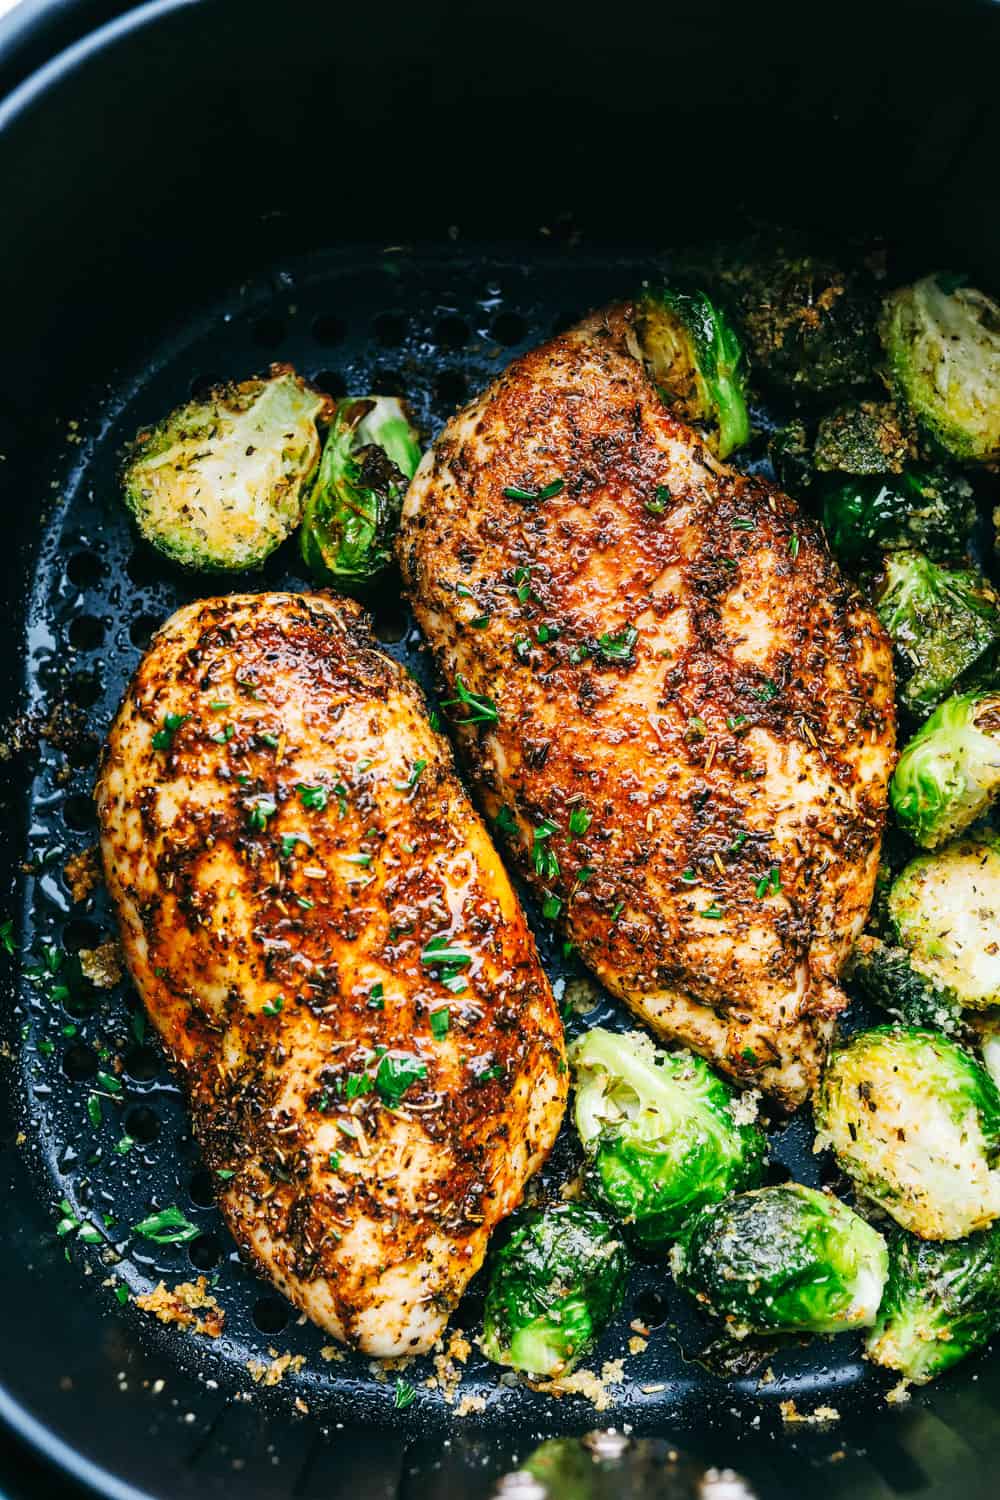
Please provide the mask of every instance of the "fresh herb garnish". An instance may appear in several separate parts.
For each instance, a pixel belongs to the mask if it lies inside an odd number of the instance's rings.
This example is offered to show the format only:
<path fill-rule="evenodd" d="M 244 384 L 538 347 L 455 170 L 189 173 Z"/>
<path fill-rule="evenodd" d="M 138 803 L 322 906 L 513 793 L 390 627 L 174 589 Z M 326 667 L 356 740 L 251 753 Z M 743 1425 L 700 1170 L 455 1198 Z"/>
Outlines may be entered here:
<path fill-rule="evenodd" d="M 524 502 L 545 501 L 558 495 L 565 487 L 565 479 L 559 478 L 536 490 L 531 490 L 515 486 L 505 487 L 502 492 L 505 497 Z"/>
<path fill-rule="evenodd" d="M 443 935 L 438 935 L 430 939 L 421 952 L 421 962 L 432 971 L 440 982 L 453 993 L 461 993 L 466 987 L 466 982 L 461 971 L 471 964 L 471 955 L 459 948 L 452 945 L 450 939 Z"/>
<path fill-rule="evenodd" d="M 791 560 L 794 562 L 799 554 L 800 542 L 798 534 L 792 534 L 789 540 L 788 546 L 788 550 Z"/>
<path fill-rule="evenodd" d="M 396 1107 L 411 1085 L 427 1076 L 427 1066 L 419 1057 L 408 1053 L 397 1054 L 387 1053 L 381 1059 L 375 1079 L 375 1086 L 382 1101 L 389 1107 Z"/>
<path fill-rule="evenodd" d="M 345 1077 L 345 1097 L 349 1101 L 371 1092 L 376 1085 L 373 1076 L 367 1072 L 352 1072 Z"/>
<path fill-rule="evenodd" d="M 593 815 L 586 807 L 577 806 L 572 809 L 568 822 L 568 829 L 571 836 L 579 837 L 586 833 L 591 824 Z"/>
<path fill-rule="evenodd" d="M 621 631 L 614 635 L 608 632 L 603 633 L 598 641 L 598 650 L 603 659 L 608 662 L 628 662 L 632 660 L 634 648 L 638 638 L 638 631 L 633 625 L 626 625 Z"/>
<path fill-rule="evenodd" d="M 384 985 L 380 982 L 378 982 L 371 988 L 367 1002 L 367 1008 L 378 1010 L 384 1009 Z"/>
<path fill-rule="evenodd" d="M 118 1141 L 115 1146 L 115 1152 L 120 1155 L 127 1155 L 133 1148 L 136 1140 L 126 1133 Z"/>
<path fill-rule="evenodd" d="M 747 831 L 740 831 L 730 845 L 728 853 L 738 853 L 746 842 L 748 838 Z"/>
<path fill-rule="evenodd" d="M 344 856 L 345 862 L 363 868 L 370 868 L 373 855 L 369 852 L 363 852 Z"/>
<path fill-rule="evenodd" d="M 732 525 L 732 529 L 745 531 L 756 530 L 756 523 L 753 518 L 744 516 L 733 518 Z"/>
<path fill-rule="evenodd" d="M 116 1095 L 122 1093 L 122 1083 L 116 1076 L 103 1070 L 98 1070 L 96 1075 L 97 1081 L 107 1092 Z"/>
<path fill-rule="evenodd" d="M 165 751 L 170 749 L 175 735 L 179 729 L 191 716 L 187 714 L 181 715 L 173 713 L 167 713 L 164 718 L 162 729 L 154 734 L 152 742 L 154 750 Z"/>
<path fill-rule="evenodd" d="M 569 664 L 576 665 L 580 664 L 588 658 L 589 654 L 589 646 L 585 643 L 578 643 L 569 651 Z"/>
<path fill-rule="evenodd" d="M 542 907 L 542 916 L 549 920 L 555 920 L 559 915 L 562 909 L 562 900 L 557 896 L 550 894 L 545 897 Z"/>
<path fill-rule="evenodd" d="M 328 1159 L 329 1167 L 332 1171 L 336 1171 L 339 1169 L 341 1162 L 341 1153 L 337 1152 L 331 1152 Z"/>
<path fill-rule="evenodd" d="M 548 882 L 558 878 L 560 871 L 558 860 L 554 852 L 546 842 L 558 829 L 557 824 L 545 817 L 533 832 L 532 857 L 536 873 Z"/>
<path fill-rule="evenodd" d="M 744 727 L 750 722 L 747 715 L 740 714 L 735 716 L 728 716 L 726 720 L 726 725 L 730 732 L 737 732 Z"/>
<path fill-rule="evenodd" d="M 411 790 L 415 787 L 427 765 L 426 759 L 418 759 L 414 763 L 408 777 L 405 781 L 394 783 L 394 788 L 399 791 L 404 792 Z"/>
<path fill-rule="evenodd" d="M 717 903 L 712 903 L 701 912 L 702 918 L 715 919 L 721 919 L 724 915 L 722 907 Z"/>
<path fill-rule="evenodd" d="M 87 1110 L 88 1116 L 92 1125 L 95 1129 L 99 1128 L 102 1122 L 103 1116 L 100 1096 L 95 1093 L 91 1093 L 88 1098 L 87 1103 Z"/>
<path fill-rule="evenodd" d="M 397 1377 L 394 1395 L 394 1407 L 398 1410 L 402 1410 L 408 1407 L 415 1399 L 417 1393 L 415 1387 L 400 1377 Z"/>
<path fill-rule="evenodd" d="M 235 731 L 233 723 L 227 723 L 222 730 L 209 736 L 210 740 L 217 744 L 226 744 L 233 738 Z"/>
<path fill-rule="evenodd" d="M 767 703 L 773 700 L 780 692 L 780 687 L 768 678 L 761 687 L 752 690 L 753 696 L 763 703 Z"/>
<path fill-rule="evenodd" d="M 301 804 L 306 809 L 312 811 L 324 811 L 328 802 L 328 792 L 325 786 L 299 783 L 296 787 Z"/>
<path fill-rule="evenodd" d="M 430 1019 L 431 1034 L 436 1039 L 441 1040 L 448 1034 L 450 1027 L 450 1011 L 444 1007 L 431 1012 Z"/>
<path fill-rule="evenodd" d="M 276 1016 L 280 1014 L 283 1008 L 284 1002 L 284 996 L 278 994 L 273 1001 L 266 1002 L 262 1007 L 262 1013 L 270 1017 Z"/>
<path fill-rule="evenodd" d="M 0 925 L 0 944 L 9 956 L 13 956 L 15 952 L 14 927 L 13 918 L 6 918 Z"/>
<path fill-rule="evenodd" d="M 518 826 L 512 810 L 507 805 L 501 805 L 496 816 L 496 826 L 504 835 L 513 836 L 518 833 Z"/>
<path fill-rule="evenodd" d="M 539 644 L 546 644 L 551 640 L 555 640 L 559 638 L 561 631 L 559 627 L 551 624 L 542 624 L 537 627 L 536 637 Z"/>
<path fill-rule="evenodd" d="M 458 720 L 458 724 L 496 723 L 500 720 L 496 703 L 489 697 L 474 694 L 469 691 L 459 675 L 455 685 L 458 696 L 454 699 L 445 701 L 444 707 L 461 706 L 469 710 L 468 717 Z"/>
<path fill-rule="evenodd" d="M 654 499 L 645 501 L 645 508 L 650 514 L 659 515 L 664 513 L 672 497 L 669 487 L 665 485 L 660 485 L 656 487 Z"/>
<path fill-rule="evenodd" d="M 250 828 L 259 831 L 265 831 L 268 819 L 276 813 L 277 809 L 276 803 L 270 797 L 264 796 L 259 798 L 248 811 L 247 821 Z"/>
<path fill-rule="evenodd" d="M 201 1232 L 198 1227 L 189 1221 L 181 1210 L 174 1205 L 151 1214 L 132 1227 L 134 1233 L 157 1244 L 175 1244 L 186 1243 L 198 1237 Z"/>

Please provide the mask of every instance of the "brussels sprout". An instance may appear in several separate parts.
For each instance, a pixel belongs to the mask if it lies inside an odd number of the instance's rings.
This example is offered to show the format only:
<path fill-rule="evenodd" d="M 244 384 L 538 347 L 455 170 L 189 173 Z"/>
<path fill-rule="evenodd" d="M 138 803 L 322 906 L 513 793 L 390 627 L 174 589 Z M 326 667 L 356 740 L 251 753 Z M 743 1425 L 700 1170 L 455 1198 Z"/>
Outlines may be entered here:
<path fill-rule="evenodd" d="M 880 1234 L 837 1198 L 794 1182 L 738 1195 L 700 1211 L 685 1242 L 674 1245 L 670 1261 L 678 1284 L 728 1323 L 737 1338 L 752 1333 L 797 1332 L 830 1333 L 872 1325 L 876 1316 L 886 1276 L 888 1251 Z"/>
<path fill-rule="evenodd" d="M 971 485 L 964 478 L 940 468 L 915 464 L 898 476 L 886 475 L 842 479 L 831 475 L 822 486 L 822 519 L 832 549 L 841 560 L 849 563 L 881 551 L 915 548 L 938 560 L 961 558 L 977 516 Z"/>
<path fill-rule="evenodd" d="M 551 1377 L 569 1373 L 622 1303 L 629 1266 L 628 1253 L 615 1224 L 595 1209 L 569 1202 L 521 1214 L 511 1237 L 493 1256 L 484 1312 L 482 1348 L 490 1359 L 533 1375 Z"/>
<path fill-rule="evenodd" d="M 994 835 L 978 839 L 962 839 L 935 853 L 916 857 L 892 884 L 887 911 L 901 945 L 907 950 L 912 968 L 939 988 L 955 1006 L 977 1009 L 1000 1005 L 1000 841 Z"/>
<path fill-rule="evenodd" d="M 900 826 L 925 848 L 935 848 L 970 825 L 983 814 L 1000 792 L 1000 692 L 971 692 L 947 698 L 906 745 L 897 764 L 890 786 L 891 805 Z"/>
<path fill-rule="evenodd" d="M 866 1340 L 866 1353 L 872 1361 L 900 1372 L 907 1379 L 923 1385 L 982 1346 L 1000 1329 L 1000 1228 L 996 1227 L 950 1243 L 928 1243 L 898 1232 L 889 1239 L 889 1275 L 877 1323 Z"/>
<path fill-rule="evenodd" d="M 815 468 L 820 471 L 837 471 L 855 476 L 901 474 L 907 461 L 916 458 L 914 438 L 903 414 L 893 402 L 860 401 L 842 406 L 824 416 L 819 422 L 814 449 Z"/>
<path fill-rule="evenodd" d="M 888 944 L 868 935 L 859 939 L 851 956 L 850 976 L 868 998 L 908 1026 L 930 1027 L 960 1039 L 965 1033 L 960 1008 L 951 991 L 934 978 L 915 969 L 905 948 Z"/>
<path fill-rule="evenodd" d="M 702 291 L 685 292 L 666 287 L 657 292 L 646 292 L 637 300 L 634 323 L 638 352 L 667 402 L 676 408 L 686 421 L 711 427 L 710 445 L 721 459 L 748 441 L 751 432 L 745 396 L 746 364 L 741 343 L 723 311 Z"/>
<path fill-rule="evenodd" d="M 302 558 L 316 579 L 347 593 L 363 593 L 392 562 L 392 545 L 407 486 L 421 458 L 420 448 L 403 403 L 393 397 L 362 397 L 339 401 L 325 444 L 316 481 L 306 501 L 301 540 Z"/>
<path fill-rule="evenodd" d="M 899 682 L 898 698 L 912 713 L 926 714 L 957 685 L 963 674 L 1000 645 L 1000 600 L 982 575 L 974 570 L 944 568 L 917 551 L 899 551 L 888 554 L 877 605 L 878 616 L 893 641 Z"/>
<path fill-rule="evenodd" d="M 963 278 L 937 273 L 892 293 L 885 302 L 879 327 L 893 384 L 927 433 L 957 459 L 987 463 L 1000 458 L 1000 306 L 983 293 L 963 284 Z"/>
<path fill-rule="evenodd" d="M 306 385 L 289 366 L 274 365 L 269 379 L 255 379 L 216 388 L 207 395 L 175 410 L 157 426 L 139 434 L 128 453 L 123 473 L 124 496 L 143 536 L 162 553 L 183 565 L 205 570 L 242 570 L 260 565 L 300 522 L 303 494 L 319 463 L 320 439 L 316 422 L 327 414 L 330 400 Z"/>
<path fill-rule="evenodd" d="M 738 1120 L 739 1098 L 700 1058 L 686 1052 L 669 1053 L 656 1048 L 649 1038 L 636 1032 L 624 1036 L 596 1026 L 577 1040 L 570 1049 L 575 1085 L 575 1122 L 588 1159 L 586 1178 L 588 1188 L 604 1205 L 631 1226 L 636 1238 L 647 1247 L 661 1247 L 679 1236 L 696 1210 L 733 1192 L 760 1184 L 767 1155 L 767 1137 L 753 1124 Z"/>
<path fill-rule="evenodd" d="M 734 265 L 722 273 L 722 283 L 730 288 L 753 366 L 768 382 L 795 393 L 826 395 L 863 386 L 871 381 L 877 354 L 877 302 L 872 281 L 862 273 L 844 270 L 831 259 L 807 254 L 786 253 L 780 249 Z"/>
<path fill-rule="evenodd" d="M 857 1188 L 904 1227 L 926 1239 L 958 1239 L 990 1223 L 1000 1211 L 1000 1093 L 982 1066 L 956 1042 L 931 1030 L 883 1026 L 858 1035 L 831 1056 L 815 1100 L 817 1131 L 815 1150 L 830 1146 Z"/>
<path fill-rule="evenodd" d="M 974 1014 L 969 1019 L 971 1028 L 978 1044 L 984 1067 L 1000 1090 L 1000 1019 L 993 1014 Z"/>

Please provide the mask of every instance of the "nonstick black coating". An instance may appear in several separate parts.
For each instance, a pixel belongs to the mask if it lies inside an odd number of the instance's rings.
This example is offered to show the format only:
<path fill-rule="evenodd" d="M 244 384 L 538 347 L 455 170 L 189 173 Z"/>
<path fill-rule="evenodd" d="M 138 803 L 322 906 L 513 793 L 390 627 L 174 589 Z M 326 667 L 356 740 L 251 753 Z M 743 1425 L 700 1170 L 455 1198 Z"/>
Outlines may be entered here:
<path fill-rule="evenodd" d="M 734 191 L 836 229 L 886 222 L 912 268 L 947 260 L 988 276 L 999 219 L 987 164 L 996 98 L 981 7 L 909 7 L 846 7 L 819 40 L 792 6 L 750 12 L 720 3 L 661 8 L 657 20 L 588 31 L 577 7 L 521 5 L 475 28 L 445 5 L 341 15 L 334 35 L 328 7 L 235 5 L 163 3 L 79 49 L 0 115 L 0 164 L 16 220 L 0 251 L 8 297 L 0 419 L 10 637 L 0 673 L 16 706 L 26 637 L 29 708 L 77 703 L 85 732 L 15 746 L 0 836 L 13 871 L 29 849 L 51 856 L 19 882 L 14 930 L 35 958 L 49 933 L 73 951 L 110 927 L 106 909 L 66 911 L 64 856 L 93 839 L 89 805 L 94 750 L 153 623 L 212 585 L 174 573 L 134 540 L 113 481 L 119 444 L 202 382 L 246 374 L 280 358 L 347 388 L 401 389 L 429 435 L 516 350 L 629 287 L 657 257 L 606 248 L 641 234 L 658 247 L 707 222 L 738 228 Z M 239 1267 L 204 1190 L 178 1095 L 149 1041 L 136 1038 L 126 989 L 94 1006 L 29 984 L 7 1018 L 15 1111 L 4 1134 L 0 1251 L 5 1299 L 0 1415 L 80 1478 L 108 1493 L 284 1495 L 479 1495 L 542 1436 L 610 1421 L 673 1437 L 707 1462 L 737 1464 L 764 1494 L 991 1493 L 988 1458 L 1000 1452 L 1000 1378 L 988 1358 L 957 1372 L 903 1409 L 884 1405 L 885 1379 L 860 1362 L 848 1338 L 783 1349 L 770 1361 L 779 1379 L 723 1381 L 689 1359 L 709 1335 L 653 1265 L 637 1270 L 625 1315 L 587 1365 L 618 1355 L 636 1313 L 657 1327 L 606 1411 L 505 1386 L 474 1352 L 458 1394 L 483 1395 L 487 1408 L 460 1419 L 426 1387 L 403 1413 L 361 1362 L 325 1363 L 316 1331 L 287 1322 L 281 1301 Z M 107 1278 L 143 1287 L 161 1267 L 168 1281 L 206 1269 L 228 1316 L 219 1344 L 178 1335 L 119 1305 Z M 151 1203 L 177 1203 L 205 1229 L 195 1246 L 144 1261 L 54 1234 L 64 1190 L 114 1244 Z M 775 1156 L 805 1181 L 823 1181 L 804 1116 L 775 1134 Z M 97 1131 L 87 1112 L 99 1037 L 124 1061 L 123 1098 L 105 1098 Z M 405 615 L 390 595 L 374 611 L 387 648 L 428 679 Z M 272 1392 L 253 1387 L 245 1363 L 272 1348 L 308 1358 Z M 782 1426 L 776 1402 L 792 1396 L 804 1412 L 823 1402 L 843 1413 L 831 1432 Z M 259 586 L 303 585 L 293 543 L 268 564 Z M 349 245 L 384 230 L 379 246 L 298 257 L 303 247 Z M 432 251 L 385 250 L 422 232 L 440 242 Z M 519 241 L 518 249 L 468 243 L 470 230 Z M 126 1157 L 113 1150 L 129 1117 L 140 1140 Z M 475 1292 L 454 1322 L 474 1332 Z"/>

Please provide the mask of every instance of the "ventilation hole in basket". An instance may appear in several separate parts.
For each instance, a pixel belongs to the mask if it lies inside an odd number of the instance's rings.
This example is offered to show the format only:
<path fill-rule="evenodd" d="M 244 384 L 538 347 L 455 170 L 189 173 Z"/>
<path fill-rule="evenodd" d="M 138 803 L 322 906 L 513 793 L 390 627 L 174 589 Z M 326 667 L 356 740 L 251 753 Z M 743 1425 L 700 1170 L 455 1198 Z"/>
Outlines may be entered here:
<path fill-rule="evenodd" d="M 62 1003 L 63 1010 L 67 1016 L 79 1020 L 85 1019 L 91 1015 L 100 1002 L 98 996 L 81 990 L 75 992 L 71 989 L 69 994 L 65 997 Z"/>
<path fill-rule="evenodd" d="M 274 348 L 281 344 L 286 335 L 285 325 L 277 318 L 265 316 L 257 320 L 252 326 L 251 332 L 253 340 L 258 346 L 266 348 Z"/>
<path fill-rule="evenodd" d="M 252 1315 L 254 1324 L 258 1331 L 266 1335 L 277 1335 L 283 1331 L 289 1320 L 289 1306 L 277 1297 L 265 1295 L 258 1298 L 254 1305 Z"/>
<path fill-rule="evenodd" d="M 844 1182 L 844 1176 L 832 1152 L 826 1151 L 819 1155 L 819 1183 L 825 1187 L 834 1187 L 840 1185 Z"/>
<path fill-rule="evenodd" d="M 634 1305 L 635 1314 L 647 1327 L 654 1328 L 662 1326 L 667 1321 L 668 1311 L 668 1301 L 663 1294 L 654 1290 L 645 1290 L 636 1297 Z"/>
<path fill-rule="evenodd" d="M 162 622 L 159 617 L 148 614 L 142 614 L 135 618 L 129 625 L 129 637 L 132 644 L 140 650 L 145 650 L 148 646 L 152 635 Z"/>
<path fill-rule="evenodd" d="M 159 1054 L 150 1046 L 140 1045 L 130 1049 L 122 1060 L 125 1071 L 132 1080 L 139 1082 L 149 1082 L 156 1078 L 161 1070 L 161 1060 Z"/>
<path fill-rule="evenodd" d="M 188 1248 L 188 1253 L 191 1264 L 199 1270 L 206 1271 L 213 1269 L 219 1262 L 222 1257 L 222 1249 L 216 1237 L 210 1234 L 203 1234 L 191 1242 Z"/>
<path fill-rule="evenodd" d="M 71 675 L 68 684 L 68 695 L 74 704 L 81 708 L 89 708 L 98 700 L 102 691 L 102 684 L 98 672 L 79 672 Z"/>
<path fill-rule="evenodd" d="M 151 1144 L 157 1140 L 161 1129 L 160 1120 L 154 1111 L 146 1105 L 140 1105 L 130 1110 L 125 1118 L 125 1127 L 127 1134 L 143 1145 Z"/>
<path fill-rule="evenodd" d="M 105 622 L 96 616 L 86 614 L 77 617 L 70 623 L 68 634 L 70 645 L 79 650 L 93 650 L 100 646 L 104 639 L 106 631 Z"/>
<path fill-rule="evenodd" d="M 63 806 L 63 818 L 69 828 L 75 831 L 90 831 L 96 824 L 96 810 L 92 797 L 82 794 L 76 794 L 67 798 Z"/>
<path fill-rule="evenodd" d="M 312 324 L 312 334 L 316 341 L 324 345 L 335 345 L 343 340 L 347 332 L 347 326 L 344 320 L 335 315 L 325 314 L 317 317 Z"/>
<path fill-rule="evenodd" d="M 312 379 L 312 384 L 326 396 L 332 396 L 335 401 L 339 401 L 342 397 L 347 395 L 347 382 L 338 370 L 317 370 Z"/>
<path fill-rule="evenodd" d="M 457 408 L 467 399 L 468 383 L 464 374 L 457 370 L 445 370 L 440 373 L 435 380 L 434 393 L 436 400 L 448 409 Z"/>
<path fill-rule="evenodd" d="M 404 638 L 409 628 L 409 618 L 400 601 L 387 599 L 374 605 L 374 618 L 373 633 L 378 640 L 384 643 L 396 643 Z"/>
<path fill-rule="evenodd" d="M 104 565 L 97 556 L 89 552 L 80 552 L 70 558 L 66 568 L 67 576 L 76 587 L 81 589 L 97 587 L 104 574 Z"/>
<path fill-rule="evenodd" d="M 190 1180 L 189 1187 L 189 1192 L 193 1203 L 202 1208 L 212 1207 L 215 1201 L 214 1182 L 212 1175 L 207 1169 L 200 1169 L 194 1173 Z"/>
<path fill-rule="evenodd" d="M 566 331 L 580 322 L 583 315 L 577 310 L 572 311 L 563 311 L 552 321 L 551 330 L 553 335 L 558 335 Z"/>
<path fill-rule="evenodd" d="M 71 953 L 76 953 L 85 948 L 89 949 L 95 947 L 101 942 L 104 935 L 99 927 L 94 923 L 80 919 L 72 919 L 64 925 L 62 932 L 62 942 L 65 949 Z"/>
<path fill-rule="evenodd" d="M 98 1060 L 94 1051 L 83 1042 L 76 1042 L 69 1046 L 64 1053 L 62 1063 L 63 1070 L 67 1077 L 76 1083 L 94 1077 L 98 1069 Z"/>
<path fill-rule="evenodd" d="M 218 375 L 198 374 L 192 378 L 189 384 L 189 392 L 191 400 L 200 400 L 207 396 L 214 389 L 223 383 Z"/>
<path fill-rule="evenodd" d="M 519 314 L 510 312 L 501 312 L 493 321 L 490 327 L 491 337 L 498 343 L 505 346 L 510 346 L 520 342 L 528 335 L 528 324 L 525 318 Z"/>
<path fill-rule="evenodd" d="M 162 584 L 164 575 L 164 561 L 152 547 L 141 546 L 135 550 L 126 564 L 126 572 L 134 584 L 140 588 L 147 588 Z"/>
<path fill-rule="evenodd" d="M 88 734 L 73 741 L 67 748 L 65 752 L 68 761 L 73 768 L 81 769 L 93 765 L 97 759 L 100 747 L 98 737 Z"/>
<path fill-rule="evenodd" d="M 781 1185 L 791 1180 L 792 1175 L 791 1171 L 783 1162 L 775 1160 L 769 1163 L 766 1169 L 764 1181 L 767 1185 L 774 1186 Z"/>
<path fill-rule="evenodd" d="M 407 322 L 402 313 L 389 312 L 378 315 L 373 321 L 373 331 L 376 342 L 384 347 L 395 347 L 401 344 L 406 336 Z"/>
<path fill-rule="evenodd" d="M 469 328 L 463 320 L 455 316 L 444 316 L 435 323 L 433 331 L 434 342 L 445 348 L 454 349 L 461 349 L 469 340 Z"/>
<path fill-rule="evenodd" d="M 406 397 L 406 383 L 401 373 L 397 370 L 380 368 L 373 372 L 371 379 L 371 393 L 376 395 Z"/>

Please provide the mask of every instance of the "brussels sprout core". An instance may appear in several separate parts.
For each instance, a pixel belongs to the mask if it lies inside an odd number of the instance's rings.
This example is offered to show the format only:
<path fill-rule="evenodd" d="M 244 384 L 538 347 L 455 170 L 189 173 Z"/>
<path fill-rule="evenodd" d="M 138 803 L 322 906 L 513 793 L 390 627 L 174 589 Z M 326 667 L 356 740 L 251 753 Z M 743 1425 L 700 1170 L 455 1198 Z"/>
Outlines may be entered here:
<path fill-rule="evenodd" d="M 179 409 L 150 431 L 141 433 L 132 447 L 123 474 L 125 498 L 144 537 L 170 558 L 189 567 L 211 570 L 241 570 L 259 565 L 300 522 L 303 493 L 319 462 L 320 442 L 316 421 L 328 410 L 328 399 L 307 386 L 289 367 L 275 365 L 270 378 L 221 387 Z"/>
<path fill-rule="evenodd" d="M 992 1222 L 1000 1213 L 1000 1093 L 982 1066 L 956 1042 L 927 1029 L 883 1027 L 859 1035 L 832 1055 L 815 1101 L 817 1129 L 816 1150 L 831 1146 L 841 1166 L 865 1194 L 904 1227 L 926 1240 L 958 1239 Z"/>
<path fill-rule="evenodd" d="M 634 328 L 640 354 L 665 398 L 689 422 L 709 425 L 714 431 L 709 443 L 721 459 L 745 443 L 751 434 L 745 395 L 746 366 L 741 342 L 722 311 L 701 290 L 688 293 L 666 288 L 657 293 L 647 293 L 637 303 Z"/>
<path fill-rule="evenodd" d="M 886 298 L 879 327 L 894 385 L 926 431 L 953 456 L 964 461 L 992 462 L 1000 458 L 1000 306 L 982 292 L 961 284 L 961 278 L 939 274 L 926 277 Z"/>
<path fill-rule="evenodd" d="M 700 1211 L 686 1243 L 676 1245 L 670 1256 L 677 1282 L 728 1323 L 733 1335 L 799 1331 L 829 1333 L 869 1326 L 875 1321 L 887 1271 L 887 1250 L 881 1235 L 838 1199 L 794 1182 L 739 1195 Z"/>
<path fill-rule="evenodd" d="M 935 848 L 982 816 L 1000 792 L 1000 693 L 972 692 L 954 696 L 943 702 L 907 744 L 897 764 L 889 790 L 892 807 L 900 826 L 925 848 Z"/>
<path fill-rule="evenodd" d="M 307 499 L 301 538 L 303 560 L 317 579 L 348 593 L 364 593 L 392 561 L 392 544 L 406 488 L 420 460 L 420 448 L 403 404 L 395 397 L 363 397 L 339 402 L 325 445 L 315 483 Z"/>
<path fill-rule="evenodd" d="M 767 1154 L 767 1138 L 753 1123 L 736 1121 L 742 1107 L 734 1091 L 714 1075 L 703 1060 L 687 1052 L 668 1053 L 655 1047 L 649 1038 L 634 1032 L 624 1036 L 599 1027 L 586 1032 L 569 1050 L 575 1078 L 575 1122 L 588 1159 L 587 1188 L 631 1227 L 637 1239 L 647 1246 L 663 1246 L 679 1236 L 695 1210 L 732 1192 L 760 1184 Z"/>
<path fill-rule="evenodd" d="M 622 1302 L 629 1264 L 627 1251 L 614 1224 L 594 1209 L 572 1203 L 561 1203 L 545 1210 L 525 1213 L 509 1239 L 493 1256 L 484 1312 L 482 1348 L 490 1359 L 537 1376 L 551 1377 L 569 1373 Z"/>

